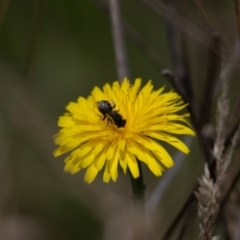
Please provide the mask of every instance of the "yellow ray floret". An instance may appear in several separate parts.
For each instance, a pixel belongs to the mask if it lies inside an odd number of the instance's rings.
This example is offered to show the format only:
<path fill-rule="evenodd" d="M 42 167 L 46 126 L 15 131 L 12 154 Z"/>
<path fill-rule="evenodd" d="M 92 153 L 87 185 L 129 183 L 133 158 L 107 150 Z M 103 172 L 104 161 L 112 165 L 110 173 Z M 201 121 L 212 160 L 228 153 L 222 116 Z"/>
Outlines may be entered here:
<path fill-rule="evenodd" d="M 134 178 L 139 177 L 138 160 L 146 164 L 152 173 L 157 176 L 161 176 L 164 169 L 173 166 L 173 161 L 171 157 L 164 147 L 157 141 L 159 140 L 168 143 L 184 153 L 189 154 L 189 148 L 180 140 L 171 134 L 183 135 L 181 134 L 195 136 L 195 132 L 192 130 L 187 118 L 189 114 L 178 115 L 177 112 L 185 108 L 186 104 L 184 104 L 179 95 L 175 92 L 163 93 L 164 87 L 154 91 L 150 80 L 141 90 L 141 79 L 137 78 L 132 86 L 126 77 L 121 84 L 116 81 L 112 85 L 108 84 L 104 85 L 103 90 L 97 87 L 94 88 L 90 96 L 86 99 L 82 97 L 78 98 L 77 102 L 70 102 L 66 108 L 68 112 L 59 118 L 58 125 L 61 128 L 58 134 L 54 136 L 55 142 L 59 146 L 54 152 L 55 157 L 71 151 L 71 153 L 65 160 L 65 171 L 74 174 L 82 169 L 86 168 L 85 181 L 91 183 L 100 171 L 104 168 L 103 181 L 108 182 L 111 180 L 116 181 L 118 176 L 118 165 L 122 168 L 125 174 L 128 168 Z"/>

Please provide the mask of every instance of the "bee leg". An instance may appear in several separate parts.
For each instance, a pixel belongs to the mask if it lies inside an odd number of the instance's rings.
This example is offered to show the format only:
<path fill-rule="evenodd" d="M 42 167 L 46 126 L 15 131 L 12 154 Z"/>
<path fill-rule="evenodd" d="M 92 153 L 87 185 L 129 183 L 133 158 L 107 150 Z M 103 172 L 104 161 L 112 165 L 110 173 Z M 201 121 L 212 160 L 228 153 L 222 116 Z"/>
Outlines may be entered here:
<path fill-rule="evenodd" d="M 106 115 L 102 116 L 100 116 L 100 118 L 103 122 L 106 118 Z"/>
<path fill-rule="evenodd" d="M 116 105 L 114 101 L 112 100 L 111 99 L 110 103 L 113 109 L 117 106 Z"/>
<path fill-rule="evenodd" d="M 107 118 L 107 122 L 105 126 L 106 128 L 108 125 L 110 120 L 111 119 Z"/>
<path fill-rule="evenodd" d="M 116 128 L 115 122 L 114 122 L 113 118 L 109 117 L 109 121 L 111 121 L 112 125 Z"/>

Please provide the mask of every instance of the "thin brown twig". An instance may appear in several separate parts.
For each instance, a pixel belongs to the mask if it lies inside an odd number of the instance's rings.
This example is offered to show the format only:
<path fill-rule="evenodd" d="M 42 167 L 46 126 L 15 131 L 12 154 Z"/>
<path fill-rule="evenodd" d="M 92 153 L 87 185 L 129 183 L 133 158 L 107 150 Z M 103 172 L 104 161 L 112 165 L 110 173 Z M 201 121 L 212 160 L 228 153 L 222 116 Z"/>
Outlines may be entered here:
<path fill-rule="evenodd" d="M 109 0 L 110 19 L 111 19 L 112 32 L 114 47 L 116 63 L 117 72 L 119 81 L 120 81 L 125 77 L 129 77 L 129 71 L 127 59 L 127 53 L 125 44 L 124 35 L 121 17 L 120 10 L 120 8 L 118 0 Z"/>
<path fill-rule="evenodd" d="M 211 31 L 215 31 L 217 27 L 216 21 L 215 20 L 209 13 L 205 6 L 204 7 L 201 1 L 202 0 L 195 0 L 195 2 L 198 7 L 202 13 L 204 17 L 209 25 L 211 29 Z"/>
<path fill-rule="evenodd" d="M 178 72 L 182 67 L 181 59 L 180 57 L 180 53 L 177 46 L 176 38 L 176 34 L 174 26 L 171 20 L 170 22 L 169 19 L 165 19 L 166 21 L 166 35 L 169 48 L 171 58 L 174 66 L 177 71 Z M 168 1 L 171 6 L 173 10 L 174 8 L 174 1 L 170 0 L 168 0 Z"/>
<path fill-rule="evenodd" d="M 240 1 L 238 0 L 234 0 L 235 4 L 236 17 L 237 23 L 238 32 L 239 40 L 240 42 Z"/>
<path fill-rule="evenodd" d="M 197 42 L 206 47 L 209 48 L 210 38 L 209 38 L 207 33 L 204 32 L 198 28 L 193 24 L 183 17 L 179 16 L 172 8 L 165 4 L 161 1 L 159 1 L 155 3 L 151 1 L 147 0 L 141 0 L 142 3 L 149 8 L 154 12 L 163 17 L 169 21 L 175 26 L 188 36 L 193 39 Z"/>
<path fill-rule="evenodd" d="M 185 216 L 180 230 L 178 234 L 177 240 L 181 240 L 183 237 L 186 231 L 190 221 L 193 213 L 195 209 L 197 204 L 196 203 L 194 200 L 190 205 L 189 204 L 188 210 L 185 214 Z"/>
<path fill-rule="evenodd" d="M 240 162 L 239 160 L 240 156 L 240 152 L 238 152 L 237 156 L 236 156 L 230 169 L 229 170 L 229 174 L 227 174 L 226 179 L 224 186 L 222 202 L 222 207 L 221 205 L 222 209 L 226 203 L 229 196 L 232 190 L 233 190 L 237 183 L 240 177 Z"/>
<path fill-rule="evenodd" d="M 237 124 L 239 123 L 239 119 L 236 119 L 239 117 L 239 113 L 240 99 L 240 95 L 238 95 L 236 100 L 235 103 L 234 103 L 231 111 L 232 113 L 230 117 L 228 122 L 228 126 L 235 126 L 234 128 L 236 129 L 236 122 Z M 232 129 L 229 129 L 229 132 L 232 132 Z M 231 133 L 230 135 L 232 135 Z"/>
<path fill-rule="evenodd" d="M 181 34 L 181 48 L 182 66 L 182 70 L 180 73 L 180 77 L 181 81 L 184 86 L 186 93 L 190 102 L 195 102 L 194 94 L 192 86 L 192 81 L 191 77 L 190 64 L 188 53 L 188 40 L 186 36 L 187 35 Z"/>
<path fill-rule="evenodd" d="M 157 69 L 161 69 L 165 67 L 165 64 L 163 60 L 156 50 L 151 47 L 144 39 L 134 28 L 131 24 L 129 24 L 126 20 L 122 19 L 123 29 L 123 30 L 130 41 L 132 41 L 142 52 Z M 105 14 L 109 15 L 109 10 L 107 6 L 104 1 L 100 0 L 94 0 L 93 2 L 100 8 L 105 12 Z"/>
<path fill-rule="evenodd" d="M 140 0 L 142 3 L 154 12 L 165 19 L 166 19 L 172 22 L 175 27 L 176 27 L 183 33 L 194 40 L 201 45 L 213 51 L 215 51 L 215 53 L 221 57 L 221 56 L 220 52 L 216 51 L 216 49 L 211 49 L 210 40 L 209 34 L 201 30 L 196 26 L 192 23 L 183 17 L 179 16 L 172 8 L 165 4 L 161 1 L 157 1 L 155 2 L 147 0 Z M 240 71 L 240 66 L 239 61 L 236 61 L 236 58 L 234 53 L 229 46 L 230 46 L 227 40 L 223 35 L 222 38 L 224 43 L 224 47 L 222 47 L 223 52 L 225 52 L 227 56 L 227 60 L 237 67 L 237 70 Z"/>
<path fill-rule="evenodd" d="M 186 91 L 184 87 L 175 75 L 168 69 L 165 69 L 161 72 L 163 76 L 167 78 L 169 82 L 173 85 L 174 89 L 182 96 L 183 100 L 187 103 L 191 103 L 193 104 L 188 104 L 188 109 L 191 115 L 192 121 L 193 119 L 192 123 L 194 124 L 195 129 L 197 129 L 197 124 L 196 126 L 197 120 L 198 119 L 196 119 L 198 115 L 195 104 L 196 103 L 190 102 L 189 96 Z"/>
<path fill-rule="evenodd" d="M 195 99 L 193 90 L 192 85 L 191 73 L 190 68 L 190 64 L 188 50 L 188 40 L 189 40 L 186 35 L 181 32 L 180 33 L 180 57 L 181 63 L 177 69 L 177 75 L 179 78 L 180 83 L 184 89 L 185 90 L 185 94 L 188 96 L 188 100 L 191 104 L 193 109 L 197 106 L 195 106 L 196 99 Z M 176 10 L 177 8 L 178 13 L 181 18 L 185 18 L 185 10 L 186 4 L 187 4 L 185 0 L 181 1 L 172 1 L 177 3 Z"/>
<path fill-rule="evenodd" d="M 225 32 L 221 30 L 221 28 L 217 22 L 215 18 L 213 13 L 208 10 L 205 5 L 202 4 L 201 0 L 195 0 L 196 3 L 201 12 L 208 23 L 210 27 L 212 32 L 217 31 L 221 36 L 222 45 L 224 45 L 224 51 L 232 55 L 233 55 L 233 53 L 231 47 L 231 43 L 230 43 L 228 38 L 226 37 Z"/>
<path fill-rule="evenodd" d="M 169 238 L 174 231 L 174 230 L 177 226 L 182 218 L 182 215 L 183 217 L 188 210 L 189 212 L 189 206 L 195 202 L 196 200 L 196 199 L 193 192 L 192 192 L 186 201 L 177 215 L 174 220 L 171 224 L 170 226 L 165 233 L 162 239 L 165 240 L 169 239 Z M 198 187 L 194 188 L 197 189 L 197 188 Z"/>
<path fill-rule="evenodd" d="M 210 111 L 212 102 L 213 92 L 215 88 L 215 86 L 219 76 L 220 64 L 220 60 L 219 55 L 216 55 L 215 52 L 210 50 L 208 54 L 208 61 L 205 85 L 203 96 L 203 100 L 201 109 L 200 114 L 199 124 L 199 128 L 202 129 L 205 124 L 208 123 L 210 115 Z M 216 48 L 219 52 L 220 47 L 219 46 L 220 43 L 219 34 L 215 32 L 212 35 L 211 48 Z"/>
<path fill-rule="evenodd" d="M 219 55 L 215 53 L 220 51 L 220 38 L 218 33 L 214 32 L 211 37 L 211 49 L 215 49 L 217 50 L 213 51 L 209 49 L 208 57 L 208 61 L 206 77 L 205 86 L 202 99 L 201 108 L 199 114 L 197 125 L 197 130 L 199 134 L 199 142 L 204 153 L 205 157 L 205 161 L 209 164 L 212 159 L 212 155 L 210 151 L 212 147 L 213 142 L 209 138 L 208 136 L 204 136 L 203 133 L 204 128 L 208 124 L 210 117 L 210 110 L 212 105 L 213 99 L 213 95 L 217 80 L 219 79 L 220 62 L 221 62 Z M 214 169 L 214 167 L 210 169 L 210 173 L 212 178 L 215 178 Z"/>
<path fill-rule="evenodd" d="M 168 19 L 166 19 L 166 26 L 167 38 L 171 55 L 174 64 L 175 72 L 176 70 L 177 79 L 175 79 L 175 81 L 179 81 L 178 85 L 181 85 L 189 102 L 193 102 L 193 94 L 191 85 L 190 74 L 189 64 L 188 57 L 188 49 L 186 43 L 187 40 L 185 35 L 181 33 L 181 44 L 180 46 L 181 48 L 179 52 L 178 46 L 176 40 L 176 30 L 174 26 L 173 22 Z M 180 13 L 178 13 L 181 18 L 183 15 L 183 1 L 179 10 Z M 169 0 L 169 5 L 170 3 L 171 8 L 175 10 L 175 1 Z"/>

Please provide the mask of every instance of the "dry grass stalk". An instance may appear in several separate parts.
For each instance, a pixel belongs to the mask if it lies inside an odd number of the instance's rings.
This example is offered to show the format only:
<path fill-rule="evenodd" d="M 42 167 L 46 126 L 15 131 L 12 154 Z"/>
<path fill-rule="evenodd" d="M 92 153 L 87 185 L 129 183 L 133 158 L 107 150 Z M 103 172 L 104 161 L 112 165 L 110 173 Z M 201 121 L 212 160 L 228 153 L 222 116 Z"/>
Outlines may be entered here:
<path fill-rule="evenodd" d="M 202 176 L 199 180 L 199 187 L 197 192 L 195 192 L 196 197 L 198 200 L 198 212 L 199 218 L 203 221 L 200 225 L 200 229 L 199 240 L 215 240 L 221 238 L 218 236 L 213 236 L 213 233 L 215 225 L 215 221 L 218 214 L 221 202 L 222 194 L 222 187 L 225 180 L 229 164 L 232 158 L 233 151 L 236 144 L 239 130 L 236 131 L 232 140 L 232 143 L 227 153 L 223 155 L 224 147 L 224 131 L 226 124 L 227 118 L 229 114 L 229 105 L 228 92 L 229 82 L 226 77 L 228 72 L 228 67 L 227 65 L 221 73 L 220 80 L 222 83 L 222 93 L 218 100 L 217 107 L 217 123 L 216 130 L 217 134 L 215 142 L 212 153 L 216 162 L 216 181 L 214 182 L 210 175 L 209 169 L 206 163 L 204 167 L 204 172 Z"/>

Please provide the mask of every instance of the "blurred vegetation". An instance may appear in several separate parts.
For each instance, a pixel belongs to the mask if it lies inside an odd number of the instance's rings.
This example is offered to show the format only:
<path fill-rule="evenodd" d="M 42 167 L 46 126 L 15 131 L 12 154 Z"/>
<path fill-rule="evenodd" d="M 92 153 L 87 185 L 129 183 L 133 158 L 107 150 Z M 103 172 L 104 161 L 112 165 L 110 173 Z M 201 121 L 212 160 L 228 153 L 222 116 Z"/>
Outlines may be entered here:
<path fill-rule="evenodd" d="M 51 137 L 58 132 L 57 123 L 58 116 L 62 114 L 66 105 L 80 96 L 87 97 L 95 85 L 100 87 L 107 82 L 111 82 L 117 79 L 117 75 L 110 21 L 108 16 L 99 5 L 98 1 L 82 0 L 34 0 L 1 0 L 0 5 L 0 176 L 0 239 L 22 239 L 27 240 L 50 239 L 66 240 L 77 239 L 121 239 L 123 227 L 117 224 L 112 230 L 116 236 L 108 231 L 115 222 L 119 213 L 124 218 L 122 210 L 126 206 L 126 211 L 131 212 L 132 203 L 130 181 L 128 177 L 121 173 L 116 183 L 104 184 L 101 175 L 90 185 L 83 182 L 83 173 L 71 176 L 63 172 L 64 158 L 54 159 L 51 153 L 55 148 Z M 178 73 L 169 42 L 166 17 L 159 15 L 140 1 L 134 0 L 130 1 L 120 0 L 122 18 L 139 34 L 146 45 L 154 50 L 161 60 L 157 65 L 146 53 L 146 49 L 141 49 L 133 38 L 126 34 L 126 45 L 131 78 L 141 77 L 144 83 L 151 78 L 156 88 L 166 84 L 168 90 L 173 88 L 167 79 L 160 73 L 165 67 Z M 196 138 L 191 144 L 191 152 L 185 159 L 154 212 L 152 231 L 153 239 L 161 239 L 196 184 L 203 170 L 204 157 L 200 150 Z M 230 1 L 201 1 L 208 10 L 212 19 L 208 22 L 196 1 L 166 1 L 170 7 L 174 8 L 197 29 L 205 33 L 205 37 L 209 40 L 212 32 L 217 31 L 225 38 L 230 49 L 237 40 L 237 30 L 234 3 Z M 209 42 L 204 43 L 205 39 L 199 39 L 193 30 L 191 36 L 185 34 L 190 25 L 177 26 L 172 22 L 175 35 L 174 40 L 180 55 L 182 40 L 187 44 L 190 74 L 196 99 L 201 102 L 206 78 L 207 61 L 209 52 Z M 146 185 L 146 200 L 150 196 L 161 179 L 154 178 L 148 170 L 143 168 Z M 184 239 L 197 239 L 199 221 L 195 210 Z M 215 120 L 215 104 L 211 109 L 211 122 Z M 178 153 L 175 149 L 167 147 L 174 157 Z M 233 90 L 233 101 L 239 95 Z M 238 89 L 240 83 L 236 81 L 232 83 Z M 233 76 L 239 75 L 237 70 Z"/>

